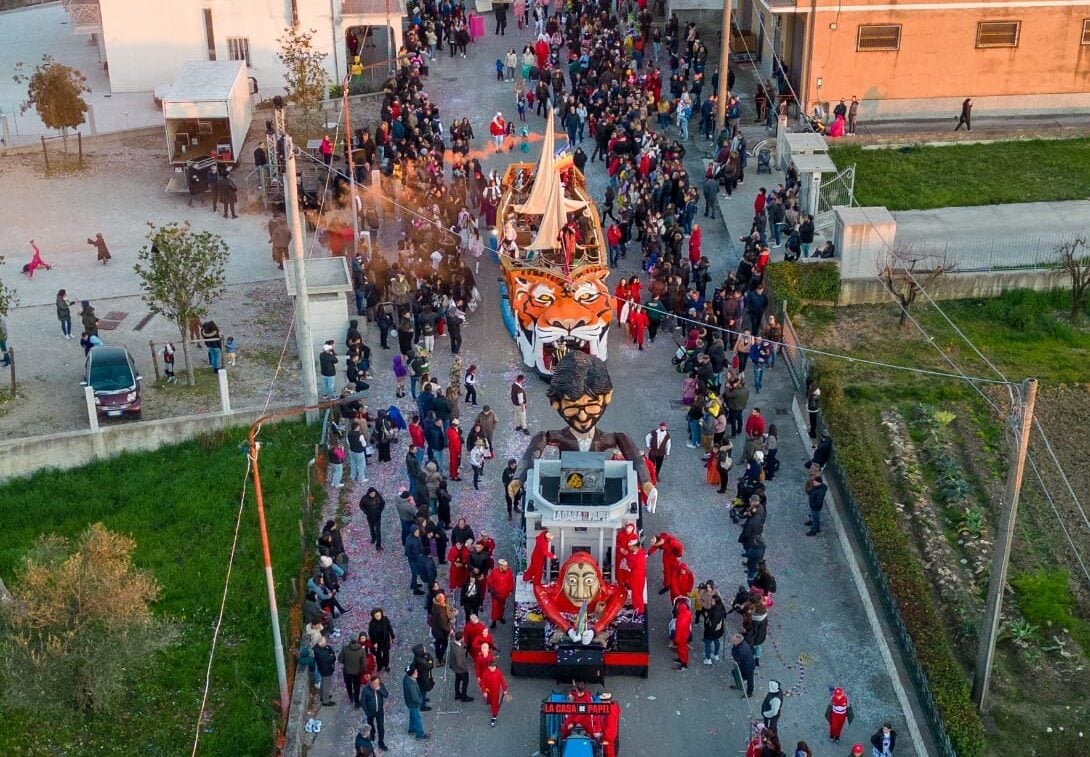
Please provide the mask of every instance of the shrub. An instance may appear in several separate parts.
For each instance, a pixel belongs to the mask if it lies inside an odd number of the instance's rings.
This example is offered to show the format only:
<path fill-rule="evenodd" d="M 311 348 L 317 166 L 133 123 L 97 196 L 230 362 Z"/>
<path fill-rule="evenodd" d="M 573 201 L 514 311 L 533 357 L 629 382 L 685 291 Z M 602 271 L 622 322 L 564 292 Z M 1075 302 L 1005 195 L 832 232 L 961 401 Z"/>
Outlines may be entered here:
<path fill-rule="evenodd" d="M 1075 602 L 1069 588 L 1069 575 L 1065 570 L 1057 569 L 1022 573 L 1009 580 L 1016 592 L 1019 608 L 1029 623 L 1042 627 L 1053 627 L 1067 630 L 1085 651 L 1090 651 L 1090 624 L 1073 614 Z M 1050 635 L 1045 631 L 1044 636 Z"/>
<path fill-rule="evenodd" d="M 790 262 L 769 263 L 766 269 L 766 276 L 770 289 L 777 299 L 785 299 L 795 304 L 808 303 L 835 304 L 839 298 L 840 284 L 839 266 L 832 262 L 811 263 L 801 264 Z"/>
<path fill-rule="evenodd" d="M 917 659 L 928 681 L 938 713 L 958 755 L 962 757 L 976 757 L 984 752 L 983 725 L 971 701 L 966 672 L 958 661 L 940 613 L 933 602 L 931 585 L 902 528 L 886 477 L 886 465 L 883 458 L 886 445 L 875 430 L 878 426 L 865 420 L 857 403 L 845 401 L 845 393 L 834 376 L 823 371 L 819 381 L 823 389 L 824 411 L 836 444 L 836 457 L 844 469 L 849 487 L 855 500 L 902 619 L 912 639 Z"/>

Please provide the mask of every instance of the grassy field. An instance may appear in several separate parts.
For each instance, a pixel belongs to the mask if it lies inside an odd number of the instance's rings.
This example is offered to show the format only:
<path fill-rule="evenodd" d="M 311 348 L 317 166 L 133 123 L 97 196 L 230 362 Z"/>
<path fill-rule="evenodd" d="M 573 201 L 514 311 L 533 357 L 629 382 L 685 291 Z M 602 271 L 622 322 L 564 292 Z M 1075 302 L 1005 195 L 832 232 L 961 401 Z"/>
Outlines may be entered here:
<path fill-rule="evenodd" d="M 1072 687 L 1090 686 L 1087 665 L 1090 655 L 1090 591 L 1057 524 L 1057 517 L 1032 472 L 1026 476 L 1011 566 L 1011 581 L 1017 592 L 1009 593 L 1003 616 L 1033 630 L 1016 644 L 1009 629 L 1001 637 L 984 753 L 991 755 L 1056 755 L 1077 753 L 1079 748 L 1058 729 L 1075 730 L 1090 714 L 1086 703 L 1075 704 L 1067 695 Z M 1006 468 L 1003 420 L 962 381 L 887 370 L 822 357 L 815 363 L 824 406 L 855 494 L 895 589 L 903 589 L 926 559 L 938 559 L 924 549 L 898 506 L 912 496 L 890 470 L 891 440 L 882 415 L 893 411 L 910 420 L 919 407 L 954 420 L 939 433 L 948 453 L 958 462 L 965 491 L 979 493 L 986 531 L 995 528 Z M 1048 433 L 1076 492 L 1083 496 L 1090 488 L 1083 452 L 1090 447 L 1090 331 L 1086 318 L 1073 324 L 1068 318 L 1069 293 L 1009 292 L 996 299 L 943 303 L 943 309 L 1013 382 L 1032 375 L 1041 381 L 1037 416 Z M 804 342 L 833 351 L 905 365 L 951 372 L 948 362 L 915 330 L 900 330 L 894 305 L 850 308 L 805 308 L 794 321 Z M 920 602 L 929 592 L 918 585 L 898 600 L 922 653 L 937 699 L 947 698 L 963 713 L 976 641 L 977 619 L 957 612 L 937 586 L 930 586 L 931 602 Z M 973 376 L 995 376 L 956 336 L 934 308 L 920 302 L 913 309 L 940 349 Z M 1090 535 L 1080 528 L 1080 515 L 1037 437 L 1030 447 L 1057 507 L 1083 554 L 1090 550 Z M 950 485 L 949 472 L 922 458 L 915 460 L 932 498 Z M 944 510 L 936 499 L 955 557 L 969 556 L 958 538 L 959 511 Z M 955 710 L 945 707 L 948 730 L 973 736 L 970 722 L 949 720 Z M 1001 408 L 1010 403 L 1007 390 L 996 385 L 984 389 Z M 982 602 L 985 583 L 977 580 L 975 592 Z M 946 633 L 934 633 L 939 617 Z"/>
<path fill-rule="evenodd" d="M 1086 199 L 1090 194 L 1090 139 L 1032 140 L 984 144 L 935 147 L 914 146 L 901 148 L 867 150 L 851 145 L 831 147 L 830 154 L 837 166 L 843 168 L 852 163 L 857 165 L 855 192 L 859 203 L 865 206 L 885 206 L 891 211 L 1011 203 Z"/>
<path fill-rule="evenodd" d="M 7 583 L 15 583 L 23 555 L 39 534 L 52 532 L 75 537 L 94 521 L 136 539 L 135 565 L 151 572 L 163 587 L 155 611 L 180 629 L 178 643 L 159 653 L 147 673 L 134 683 L 121 712 L 86 718 L 70 716 L 43 722 L 40 712 L 4 712 L 0 736 L 0 754 L 11 755 L 171 755 L 190 753 L 213 629 L 218 610 L 246 464 L 240 445 L 246 437 L 242 429 L 145 454 L 127 454 L 101 464 L 64 472 L 43 472 L 30 479 L 0 486 L 0 574 Z M 251 489 L 248 495 L 222 633 L 213 669 L 211 692 L 201 737 L 201 755 L 270 754 L 273 750 L 277 690 L 259 539 Z M 302 557 L 298 523 L 301 516 L 301 490 L 316 431 L 298 423 L 268 427 L 262 434 L 262 479 L 286 642 L 291 579 L 297 575 Z"/>

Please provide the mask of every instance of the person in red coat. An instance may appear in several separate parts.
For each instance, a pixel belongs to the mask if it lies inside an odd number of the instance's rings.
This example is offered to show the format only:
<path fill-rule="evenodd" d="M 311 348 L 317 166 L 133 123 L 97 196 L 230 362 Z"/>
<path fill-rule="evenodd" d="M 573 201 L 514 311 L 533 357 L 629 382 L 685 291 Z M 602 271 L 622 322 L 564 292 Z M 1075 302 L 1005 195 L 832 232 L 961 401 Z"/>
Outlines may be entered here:
<path fill-rule="evenodd" d="M 449 576 L 449 587 L 452 592 L 463 588 L 467 582 L 468 576 L 468 568 L 469 550 L 465 545 L 455 544 L 450 547 L 447 555 L 447 559 L 450 565 Z"/>
<path fill-rule="evenodd" d="M 475 656 L 477 647 L 476 642 L 486 627 L 476 614 L 471 614 L 468 618 L 463 630 L 463 635 L 466 648 L 471 657 Z"/>
<path fill-rule="evenodd" d="M 630 542 L 627 560 L 630 571 L 629 581 L 627 585 L 630 590 L 633 609 L 640 614 L 644 614 L 646 610 L 646 575 L 647 553 L 639 542 L 637 537 Z"/>
<path fill-rule="evenodd" d="M 635 522 L 628 522 L 617 534 L 615 538 L 615 561 L 614 574 L 616 583 L 627 585 L 627 579 L 630 572 L 626 559 L 629 553 L 629 544 L 634 539 L 638 540 L 638 534 Z"/>
<path fill-rule="evenodd" d="M 640 351 L 644 350 L 645 337 L 650 321 L 642 305 L 635 304 L 630 311 L 628 323 L 629 329 L 633 339 L 633 343 L 637 344 Z"/>
<path fill-rule="evenodd" d="M 684 546 L 678 538 L 668 532 L 661 532 L 652 543 L 648 551 L 648 555 L 652 555 L 657 551 L 662 551 L 663 569 L 663 585 L 658 594 L 664 594 L 669 591 L 672 584 L 674 572 L 684 553 Z"/>
<path fill-rule="evenodd" d="M 755 407 L 751 412 L 745 423 L 744 429 L 747 436 L 752 437 L 763 437 L 765 434 L 765 421 L 761 413 L 760 408 Z"/>
<path fill-rule="evenodd" d="M 627 278 L 621 278 L 614 290 L 614 303 L 617 321 L 621 323 L 622 311 L 631 298 L 631 291 L 629 287 Z"/>
<path fill-rule="evenodd" d="M 692 231 L 689 241 L 688 251 L 690 263 L 694 266 L 698 264 L 702 256 L 702 230 L 699 224 L 693 224 Z"/>
<path fill-rule="evenodd" d="M 675 670 L 686 670 L 689 662 L 689 644 L 691 636 L 692 615 L 688 597 L 679 597 L 675 602 L 675 627 L 673 637 L 674 646 L 677 653 L 677 663 L 674 667 Z"/>
<path fill-rule="evenodd" d="M 588 735 L 595 733 L 595 725 L 593 716 L 585 713 L 581 714 L 576 713 L 565 716 L 561 729 L 561 734 L 565 737 L 569 735 L 576 726 L 580 726 Z M 594 704 L 594 698 L 586 688 L 584 682 L 578 681 L 568 693 L 568 701 L 574 704 Z"/>
<path fill-rule="evenodd" d="M 489 661 L 486 668 L 480 677 L 479 681 L 482 693 L 490 708 L 491 716 L 490 726 L 495 727 L 502 702 L 508 695 L 508 686 L 507 681 L 498 667 L 494 658 Z"/>
<path fill-rule="evenodd" d="M 514 591 L 515 585 L 514 573 L 509 569 L 507 560 L 501 559 L 498 563 L 497 568 L 489 573 L 486 584 L 491 600 L 491 628 L 495 628 L 497 620 L 501 623 L 506 623 L 504 616 L 507 601 Z"/>
<path fill-rule="evenodd" d="M 446 432 L 447 444 L 449 460 L 449 476 L 451 480 L 460 481 L 461 479 L 458 475 L 460 467 L 462 448 L 462 438 L 460 432 L 458 419 L 454 419 Z"/>
<path fill-rule="evenodd" d="M 523 576 L 523 580 L 539 586 L 543 581 L 543 575 L 547 559 L 557 559 L 551 548 L 553 535 L 546 529 L 538 533 L 528 567 Z"/>
<path fill-rule="evenodd" d="M 695 582 L 695 576 L 685 561 L 680 561 L 675 569 L 670 589 L 671 600 L 676 601 L 678 597 L 688 597 L 694 586 Z"/>
<path fill-rule="evenodd" d="M 642 282 L 638 277 L 634 276 L 629 281 L 629 296 L 631 301 L 634 305 L 642 302 Z"/>
<path fill-rule="evenodd" d="M 619 703 L 613 701 L 611 693 L 607 691 L 599 693 L 599 702 L 610 705 L 608 714 L 595 717 L 595 735 L 600 739 L 603 757 L 616 757 L 618 744 L 621 709 Z"/>
<path fill-rule="evenodd" d="M 834 742 L 839 742 L 842 731 L 846 721 L 850 722 L 854 717 L 849 699 L 842 688 L 836 687 L 833 692 L 826 713 L 826 718 L 829 723 L 829 737 Z"/>

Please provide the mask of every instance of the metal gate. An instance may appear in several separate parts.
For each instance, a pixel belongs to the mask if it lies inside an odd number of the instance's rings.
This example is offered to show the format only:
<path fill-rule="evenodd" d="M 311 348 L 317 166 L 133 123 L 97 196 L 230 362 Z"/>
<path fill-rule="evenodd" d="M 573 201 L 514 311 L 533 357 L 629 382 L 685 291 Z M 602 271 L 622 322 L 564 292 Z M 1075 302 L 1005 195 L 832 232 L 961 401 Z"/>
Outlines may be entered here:
<path fill-rule="evenodd" d="M 819 188 L 815 218 L 815 229 L 822 229 L 832 227 L 834 218 L 833 207 L 841 205 L 848 206 L 855 205 L 854 188 L 856 165 L 852 164 L 823 182 Z"/>

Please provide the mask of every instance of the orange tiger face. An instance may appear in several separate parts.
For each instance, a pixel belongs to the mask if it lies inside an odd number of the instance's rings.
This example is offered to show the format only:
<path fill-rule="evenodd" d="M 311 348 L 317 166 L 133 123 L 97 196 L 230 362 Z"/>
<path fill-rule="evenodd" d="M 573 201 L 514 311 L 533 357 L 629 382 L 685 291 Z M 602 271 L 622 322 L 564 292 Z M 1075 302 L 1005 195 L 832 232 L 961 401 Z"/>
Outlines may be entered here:
<path fill-rule="evenodd" d="M 609 271 L 604 266 L 587 266 L 578 270 L 570 281 L 544 272 L 512 270 L 508 274 L 508 288 L 512 308 L 518 323 L 516 338 L 526 366 L 534 366 L 541 375 L 551 375 L 553 367 L 568 349 L 579 349 L 605 360 L 607 356 L 607 339 L 612 310 L 608 291 L 605 281 Z"/>

